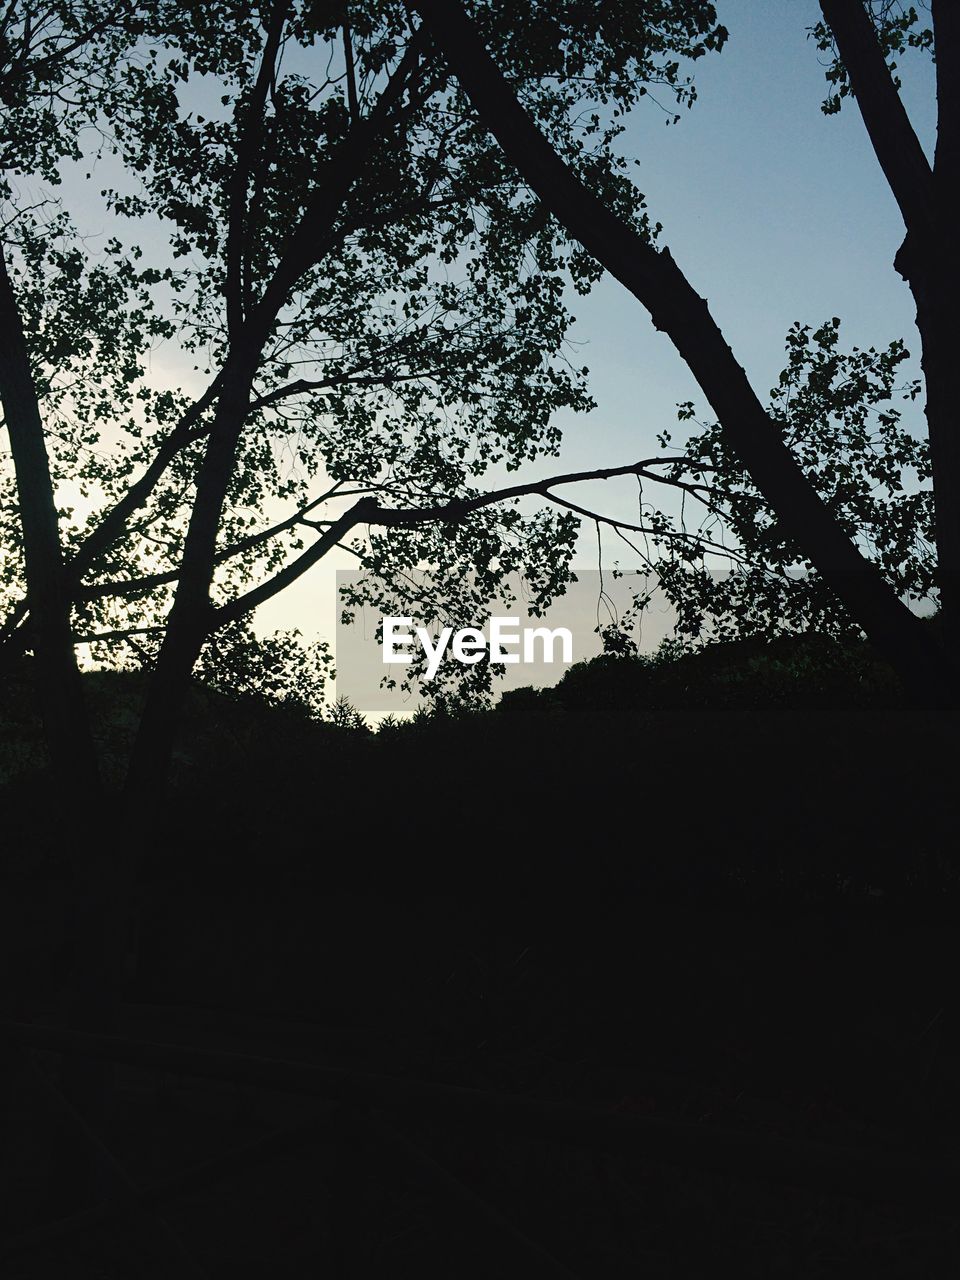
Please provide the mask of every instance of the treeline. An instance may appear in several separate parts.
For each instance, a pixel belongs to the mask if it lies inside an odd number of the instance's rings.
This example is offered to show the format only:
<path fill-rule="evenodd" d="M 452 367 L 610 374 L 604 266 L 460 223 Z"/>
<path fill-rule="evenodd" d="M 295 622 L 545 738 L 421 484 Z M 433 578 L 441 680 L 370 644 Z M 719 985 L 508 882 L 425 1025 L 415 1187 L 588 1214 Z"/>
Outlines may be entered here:
<path fill-rule="evenodd" d="M 196 685 L 176 755 L 172 798 L 158 830 L 130 833 L 144 853 L 147 877 L 181 874 L 230 879 L 288 872 L 337 888 L 356 886 L 391 893 L 464 892 L 496 898 L 651 889 L 753 897 L 813 892 L 939 893 L 953 881 L 950 837 L 956 813 L 946 775 L 945 725 L 935 713 L 911 708 L 891 670 L 862 645 L 809 636 L 716 645 L 681 658 L 608 655 L 574 666 L 552 690 L 514 690 L 485 712 L 442 707 L 372 729 L 344 703 L 319 723 L 295 706 L 275 707 L 251 697 L 236 700 Z M 7 770 L 13 754 L 29 766 L 7 784 L 8 831 L 23 830 L 8 845 L 22 869 L 35 865 L 42 846 L 45 774 L 30 751 L 28 722 L 4 725 Z M 139 675 L 95 672 L 86 676 L 96 734 L 119 779 L 141 692 Z M 55 868 L 59 851 L 46 849 L 42 856 Z"/>

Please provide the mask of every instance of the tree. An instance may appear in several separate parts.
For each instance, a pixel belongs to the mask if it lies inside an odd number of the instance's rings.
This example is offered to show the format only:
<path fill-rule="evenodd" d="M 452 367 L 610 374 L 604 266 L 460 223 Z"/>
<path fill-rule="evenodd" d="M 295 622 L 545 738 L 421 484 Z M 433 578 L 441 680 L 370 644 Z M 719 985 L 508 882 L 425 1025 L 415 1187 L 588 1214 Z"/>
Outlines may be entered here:
<path fill-rule="evenodd" d="M 481 592 L 521 564 L 540 579 L 544 599 L 560 585 L 575 523 L 493 511 L 508 499 L 535 492 L 555 500 L 556 479 L 491 495 L 467 487 L 491 460 L 518 462 L 554 445 L 550 410 L 588 402 L 579 372 L 558 361 L 567 316 L 557 294 L 564 272 L 586 289 L 598 270 L 500 162 L 421 32 L 413 35 L 398 7 L 381 6 L 350 26 L 278 5 L 264 25 L 233 8 L 171 9 L 160 6 L 96 18 L 83 7 L 53 6 L 43 27 L 12 6 L 7 12 L 5 95 L 15 109 L 6 158 L 8 172 L 58 177 L 57 162 L 82 157 L 67 123 L 113 130 L 109 144 L 143 185 L 105 193 L 114 212 L 172 226 L 172 261 L 195 255 L 196 263 L 158 267 L 112 238 L 95 268 L 86 260 L 67 215 L 21 209 L 7 228 L 16 261 L 2 296 L 13 341 L 2 377 L 23 521 L 27 598 L 11 602 L 7 648 L 32 644 L 44 673 L 51 753 L 66 772 L 91 759 L 71 648 L 77 636 L 131 647 L 156 668 L 131 775 L 131 789 L 146 794 L 161 776 L 186 680 L 206 643 L 237 632 L 237 622 L 363 523 L 390 531 L 355 548 L 386 582 L 418 560 L 435 563 L 448 588 L 479 564 Z M 610 146 L 619 128 L 594 112 L 581 138 L 570 121 L 580 94 L 630 107 L 641 92 L 638 74 L 663 79 L 683 102 L 693 97 L 675 62 L 656 62 L 671 48 L 695 57 L 724 43 L 712 6 L 646 5 L 644 37 L 632 44 L 615 22 L 595 26 L 576 4 L 552 17 L 481 15 L 549 140 L 601 192 L 604 207 L 583 240 L 604 258 L 634 254 L 625 272 L 690 359 L 721 416 L 721 434 L 684 454 L 622 468 L 703 497 L 703 465 L 713 468 L 708 512 L 732 518 L 753 601 L 769 564 L 809 556 L 844 607 L 909 672 L 930 644 L 848 538 L 862 527 L 863 501 L 843 519 L 824 509 L 770 415 L 759 403 L 667 252 L 653 249 L 650 223 Z M 207 361 L 208 388 L 196 400 L 143 382 L 143 352 L 179 327 L 187 351 Z M 106 505 L 84 528 L 71 531 L 65 568 L 52 494 L 69 466 Z M 281 52 L 316 40 L 341 51 L 341 69 L 312 98 L 300 73 L 276 80 Z M 731 443 L 785 538 L 753 541 L 729 467 Z M 219 114 L 193 112 L 181 86 L 202 71 L 226 86 Z M 880 56 L 911 38 L 911 16 L 877 10 Z M 453 407 L 481 445 L 474 461 L 442 419 Z M 288 446 L 294 432 L 300 476 L 279 475 L 269 449 Z M 696 556 L 706 539 L 661 524 L 651 530 Z M 43 96 L 66 73 L 83 90 L 69 104 Z M 292 514 L 268 524 L 261 498 L 295 498 Z M 882 467 L 907 463 L 903 435 L 893 434 Z M 126 434 L 109 465 L 93 450 L 112 433 Z M 593 63 L 601 73 L 586 92 L 567 85 Z M 546 190 L 564 179 L 543 147 Z M 463 288 L 436 274 L 440 266 L 465 268 Z M 561 213 L 566 223 L 583 194 L 574 186 Z M 320 535 L 307 551 L 294 539 L 305 528 Z M 939 501 L 938 547 L 949 539 Z M 321 475 L 329 486 L 317 496 L 308 483 Z M 490 281 L 512 302 L 507 317 Z M 521 264 L 534 245 L 535 269 Z"/>
<path fill-rule="evenodd" d="M 955 660 L 906 607 L 875 565 L 856 547 L 806 475 L 785 440 L 783 426 L 764 409 L 709 312 L 666 249 L 659 251 L 615 212 L 559 154 L 526 111 L 461 5 L 419 0 L 416 6 L 474 105 L 508 157 L 554 217 L 646 306 L 657 328 L 665 331 L 689 366 L 718 417 L 725 444 L 794 542 L 859 625 L 913 686 L 936 696 L 955 694 Z M 903 47 L 917 15 L 888 4 L 864 7 L 862 0 L 839 1 L 822 7 L 842 57 L 850 61 L 850 82 L 899 201 L 921 233 L 931 229 L 929 261 L 918 293 L 935 301 L 925 303 L 930 342 L 923 343 L 937 516 L 938 581 L 947 636 L 953 635 L 954 511 L 949 454 L 945 381 L 930 387 L 930 368 L 946 369 L 947 288 L 931 282 L 939 263 L 950 282 L 955 254 L 946 231 L 946 177 L 933 183 L 923 176 L 927 164 L 900 104 L 883 49 Z M 955 15 L 950 6 L 934 4 L 934 46 L 938 53 L 938 92 L 944 173 L 953 165 L 954 81 L 948 78 L 956 43 Z M 909 147 L 904 170 L 883 133 L 885 121 L 896 127 L 899 143 Z M 844 84 L 844 72 L 835 69 L 834 78 Z M 942 210 L 935 217 L 930 211 L 937 200 Z"/>
<path fill-rule="evenodd" d="M 0 392 L 16 475 L 18 515 L 42 710 L 51 761 L 70 795 L 97 788 L 97 769 L 83 706 L 70 626 L 69 604 L 46 439 L 31 368 L 30 355 L 4 253 L 0 258 L 0 325 L 5 336 L 0 352 Z M 0 22 L 0 100 L 5 108 L 0 135 L 0 193 L 7 204 L 13 194 L 9 175 L 27 171 L 56 182 L 58 161 L 79 154 L 73 132 L 95 114 L 95 101 L 111 82 L 123 42 L 117 36 L 118 8 L 103 12 L 99 6 L 52 5 L 39 11 L 8 4 Z M 8 557 L 20 541 L 14 538 L 3 550 Z"/>
<path fill-rule="evenodd" d="M 114 236 L 94 263 L 65 210 L 15 208 L 6 233 L 13 274 L 3 296 L 17 361 L 2 376 L 24 523 L 25 567 L 9 541 L 7 651 L 32 646 L 45 671 L 51 756 L 75 776 L 77 759 L 91 760 L 72 648 L 82 638 L 151 667 L 151 688 L 131 767 L 130 795 L 157 793 L 189 674 L 207 648 L 206 668 L 235 670 L 252 637 L 240 620 L 364 526 L 369 534 L 352 545 L 386 595 L 415 563 L 434 566 L 433 604 L 466 611 L 519 567 L 535 581 L 537 606 L 563 585 L 578 516 L 598 517 L 554 492 L 585 473 L 486 493 L 474 483 L 492 461 L 512 465 L 556 448 L 553 410 L 589 404 L 582 371 L 565 362 L 563 279 L 584 291 L 610 263 L 648 301 L 700 376 L 722 428 L 684 451 L 613 469 L 693 495 L 732 529 L 746 572 L 723 599 L 704 573 L 677 572 L 710 542 L 703 530 L 670 529 L 661 517 L 642 531 L 681 554 L 658 562 L 666 585 L 694 621 L 707 604 L 743 620 L 761 617 L 770 572 L 808 558 L 821 574 L 796 617 L 827 619 L 834 601 L 908 673 L 943 660 L 869 560 L 849 542 L 866 528 L 863 483 L 878 474 L 861 466 L 858 493 L 825 505 L 770 412 L 763 409 L 669 252 L 654 249 L 655 230 L 612 145 L 621 127 L 602 104 L 629 110 L 652 80 L 666 84 L 681 104 L 695 96 L 674 55 L 697 57 L 725 41 L 712 5 L 646 4 L 641 25 L 595 20 L 576 3 L 545 15 L 477 10 L 485 38 L 524 96 L 527 112 L 509 145 L 535 195 L 501 157 L 439 56 L 397 4 L 323 16 L 283 4 L 254 19 L 241 6 L 121 8 L 97 20 L 82 6 L 52 6 L 46 21 L 58 55 L 37 46 L 37 27 L 14 5 L 7 12 L 8 96 L 33 122 L 8 133 L 33 140 L 23 154 L 8 146 L 7 171 L 59 178 L 58 162 L 84 156 L 74 139 L 80 122 L 140 180 L 103 193 L 120 229 L 130 217 L 170 238 L 168 259 L 149 260 Z M 196 398 L 144 377 L 146 350 L 175 336 L 209 381 Z M 53 492 L 70 471 L 101 509 L 59 537 Z M 891 549 L 923 535 L 924 508 L 872 511 Z M 454 67 L 470 34 L 462 14 L 423 9 Z M 279 63 L 319 42 L 335 61 L 320 87 Z M 888 480 L 895 466 L 926 465 L 893 428 L 877 462 Z M 201 74 L 228 91 L 201 112 L 190 97 Z M 525 518 L 510 503 L 536 493 L 561 510 Z M 45 96 L 64 70 L 85 90 L 69 103 Z M 895 586 L 922 587 L 928 567 L 921 556 Z M 464 83 L 474 98 L 495 83 L 489 67 Z M 764 537 L 742 513 L 760 500 L 768 518 Z M 521 155 L 515 138 L 538 128 L 546 141 Z M 889 398 L 892 352 L 874 364 Z M 886 15 L 888 48 L 911 36 Z"/>
<path fill-rule="evenodd" d="M 928 443 L 903 427 L 899 401 L 914 401 L 920 393 L 919 381 L 900 382 L 900 370 L 909 353 L 900 339 L 883 350 L 842 350 L 839 318 L 833 317 L 817 329 L 796 323 L 787 335 L 788 363 L 772 393 L 768 413 L 780 426 L 783 439 L 842 531 L 880 570 L 899 598 L 915 606 L 929 606 L 936 584 L 935 534 Z M 700 422 L 687 438 L 674 469 L 658 473 L 660 481 L 680 486 L 684 501 L 678 514 L 670 516 L 641 495 L 645 511 L 642 546 L 618 526 L 618 532 L 657 580 L 678 614 L 672 648 L 700 645 L 706 639 L 762 637 L 808 631 L 850 640 L 862 634 L 844 599 L 830 588 L 752 481 L 749 472 L 728 444 L 721 423 Z M 694 421 L 693 403 L 679 405 L 680 422 Z M 623 620 L 628 624 L 645 602 L 641 597 Z M 672 444 L 669 431 L 659 437 L 665 448 Z"/>
<path fill-rule="evenodd" d="M 394 2 L 332 9 L 278 2 L 256 16 L 239 4 L 172 6 L 157 4 L 117 10 L 98 25 L 81 6 L 51 5 L 43 28 L 64 54 L 52 63 L 38 45 L 36 15 L 16 4 L 7 10 L 8 78 L 29 121 L 8 131 L 35 141 L 8 151 L 5 317 L 17 362 L 0 370 L 7 426 L 34 451 L 13 450 L 27 558 L 21 567 L 16 537 L 7 548 L 7 653 L 32 649 L 65 689 L 78 690 L 72 644 L 127 646 L 150 666 L 149 691 L 127 781 L 131 805 L 155 802 L 169 758 L 179 706 L 204 646 L 234 634 L 238 622 L 363 527 L 375 530 L 353 549 L 385 579 L 430 560 L 453 588 L 476 565 L 485 585 L 523 567 L 543 601 L 562 583 L 577 522 L 568 510 L 524 516 L 513 503 L 547 483 L 485 493 L 476 482 L 495 461 L 511 466 L 556 449 L 555 410 L 589 405 L 583 374 L 566 356 L 564 281 L 588 290 L 599 268 L 533 200 L 479 123 L 426 36 Z M 586 165 L 609 206 L 645 232 L 644 206 L 610 145 L 618 130 L 594 112 L 578 125 L 576 104 L 635 101 L 644 80 L 663 83 L 683 103 L 694 94 L 676 60 L 723 44 L 711 6 L 656 4 L 642 29 L 583 31 L 576 6 L 549 21 L 490 8 L 487 33 L 524 84 L 527 102 L 559 150 Z M 27 206 L 12 185 L 24 174 L 58 181 L 63 160 L 79 161 L 96 182 L 95 154 L 111 154 L 122 175 L 103 195 L 116 231 L 93 257 L 65 206 Z M 93 756 L 79 698 L 65 719 L 51 684 L 49 736 L 62 772 Z M 207 383 L 196 397 L 145 376 L 150 348 L 175 341 Z M 564 83 L 548 75 L 557 36 L 576 42 L 583 75 Z M 56 511 L 57 488 L 70 476 L 94 512 L 79 521 Z M 69 83 L 88 85 L 75 104 L 56 74 L 69 69 Z M 156 253 L 140 245 L 163 236 Z"/>

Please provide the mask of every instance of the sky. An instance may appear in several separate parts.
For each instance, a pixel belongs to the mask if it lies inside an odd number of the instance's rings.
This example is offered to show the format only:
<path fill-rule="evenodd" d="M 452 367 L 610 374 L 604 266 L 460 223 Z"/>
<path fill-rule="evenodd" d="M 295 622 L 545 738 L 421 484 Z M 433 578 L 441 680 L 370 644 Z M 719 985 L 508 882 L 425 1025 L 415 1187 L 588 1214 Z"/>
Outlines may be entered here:
<path fill-rule="evenodd" d="M 891 263 L 903 237 L 902 223 L 853 101 L 847 100 L 838 116 L 820 112 L 826 88 L 820 53 L 806 32 L 820 16 L 815 0 L 720 0 L 717 13 L 731 35 L 723 51 L 692 64 L 699 98 L 675 126 L 649 98 L 640 101 L 621 144 L 639 163 L 635 179 L 676 261 L 702 296 L 763 400 L 784 366 L 784 336 L 795 321 L 816 326 L 834 315 L 842 318 L 842 344 L 881 347 L 900 336 L 916 352 L 913 299 Z M 657 433 L 676 428 L 676 404 L 689 399 L 707 417 L 706 401 L 668 339 L 655 331 L 641 305 L 619 284 L 606 276 L 586 299 L 571 294 L 578 362 L 588 365 L 597 408 L 588 415 L 566 415 L 561 456 L 523 468 L 520 480 L 570 470 L 622 465 L 654 452 Z M 258 613 L 257 627 L 298 626 L 305 634 L 331 637 L 336 616 L 334 572 L 354 567 L 344 557 L 329 561 Z M 913 53 L 900 67 L 904 101 L 923 145 L 931 152 L 935 137 L 934 71 L 925 55 Z M 576 499 L 605 512 L 627 515 L 635 501 L 632 482 L 605 482 L 579 488 Z M 585 569 L 597 569 L 596 534 L 585 528 L 575 563 Z M 611 536 L 603 541 L 605 568 L 626 550 Z M 915 356 L 908 376 L 919 372 Z"/>

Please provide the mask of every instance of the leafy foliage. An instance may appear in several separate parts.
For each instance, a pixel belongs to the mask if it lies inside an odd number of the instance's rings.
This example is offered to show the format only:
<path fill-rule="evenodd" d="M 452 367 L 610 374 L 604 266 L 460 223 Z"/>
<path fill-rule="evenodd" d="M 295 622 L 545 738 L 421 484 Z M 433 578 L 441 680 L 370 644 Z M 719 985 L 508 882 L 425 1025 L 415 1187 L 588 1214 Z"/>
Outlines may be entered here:
<path fill-rule="evenodd" d="M 5 239 L 45 422 L 68 556 L 84 566 L 74 619 L 79 635 L 97 637 L 99 659 L 124 664 L 165 627 L 201 466 L 227 366 L 245 342 L 253 365 L 249 401 L 219 525 L 213 605 L 240 601 L 251 584 L 268 584 L 313 545 L 358 494 L 413 511 L 477 493 L 492 466 L 509 469 L 559 450 L 558 410 L 588 410 L 587 371 L 569 358 L 567 286 L 587 293 L 600 269 L 527 192 L 435 53 L 412 33 L 407 8 L 394 0 L 366 0 L 344 9 L 296 2 L 257 13 L 238 3 L 172 5 L 154 2 L 101 15 L 85 4 L 49 6 L 47 22 L 62 56 L 50 63 L 26 12 L 17 2 L 6 10 Z M 550 140 L 617 212 L 648 237 L 656 236 L 617 144 L 626 111 L 656 92 L 688 107 L 696 95 L 685 66 L 726 41 L 711 3 L 583 4 L 470 7 L 489 45 Z M 575 524 L 569 513 L 478 511 L 457 526 L 429 522 L 362 534 L 350 544 L 368 573 L 367 599 L 384 598 L 413 566 L 430 567 L 430 600 L 453 617 L 512 570 L 527 572 L 543 602 L 565 582 Z M 0 567 L 10 635 L 22 619 L 23 582 L 11 476 L 3 471 L 4 511 L 10 522 Z M 209 650 L 201 665 L 217 680 L 236 677 L 237 631 Z M 320 215 L 338 165 L 356 170 L 323 229 Z M 108 234 L 91 243 L 82 211 L 99 199 Z M 49 185 L 38 205 L 26 201 L 13 175 Z M 109 537 L 97 538 L 133 488 L 138 497 Z M 272 688 L 259 655 L 241 685 Z M 253 341 L 250 326 L 262 313 L 266 329 Z"/>
<path fill-rule="evenodd" d="M 770 414 L 781 426 L 784 440 L 841 527 L 879 567 L 900 596 L 914 603 L 929 602 L 937 584 L 928 444 L 905 427 L 897 401 L 913 402 L 919 394 L 919 383 L 899 384 L 899 370 L 910 354 L 899 339 L 883 350 L 840 349 L 840 322 L 835 316 L 816 329 L 796 323 L 786 337 L 788 362 L 770 396 Z M 842 638 L 858 632 L 835 593 L 828 589 L 730 452 L 717 423 L 697 423 L 675 464 L 659 478 L 679 488 L 684 501 L 679 515 L 668 514 L 647 500 L 641 484 L 640 504 L 645 542 L 632 544 L 678 612 L 677 639 L 681 646 L 705 640 L 815 631 Z M 627 628 L 649 603 L 650 592 L 638 597 L 620 624 Z M 695 422 L 693 404 L 679 406 L 680 421 Z M 662 434 L 661 445 L 671 447 L 671 433 Z"/>
<path fill-rule="evenodd" d="M 931 27 L 923 26 L 915 5 L 905 5 L 899 0 L 867 0 L 865 7 L 876 32 L 886 63 L 892 75 L 895 87 L 899 89 L 901 83 L 896 73 L 897 65 L 896 58 L 903 56 L 908 49 L 933 50 L 933 33 Z M 825 73 L 827 81 L 834 89 L 822 103 L 822 112 L 829 115 L 840 111 L 843 100 L 852 94 L 847 70 L 836 49 L 833 33 L 825 22 L 820 22 L 808 30 L 818 50 L 829 55 Z"/>
<path fill-rule="evenodd" d="M 428 42 L 417 43 L 404 4 L 378 0 L 327 9 L 302 2 L 255 13 L 239 3 L 175 6 L 160 1 L 99 16 L 87 5 L 51 5 L 43 38 L 17 3 L 4 18 L 6 249 L 33 361 L 68 555 L 83 567 L 73 620 L 101 663 L 152 664 L 174 594 L 198 479 L 228 366 L 260 313 L 266 329 L 250 347 L 250 393 L 219 520 L 212 608 L 239 607 L 216 621 L 197 670 L 214 684 L 319 706 L 329 656 L 286 634 L 261 642 L 242 619 L 252 584 L 274 591 L 331 548 L 324 540 L 351 500 L 366 495 L 407 523 L 365 526 L 347 542 L 366 576 L 342 601 L 347 617 L 363 604 L 456 626 L 472 624 L 518 573 L 526 581 L 535 615 L 566 585 L 579 524 L 577 512 L 504 503 L 448 520 L 416 514 L 480 495 L 493 468 L 511 470 L 559 451 L 558 411 L 591 408 L 586 370 L 570 358 L 568 290 L 587 293 L 600 270 L 523 185 Z M 659 92 L 683 109 L 697 96 L 686 67 L 727 40 L 712 4 L 646 0 L 614 5 L 569 0 L 554 6 L 469 5 L 488 46 L 556 151 L 646 240 L 657 238 L 620 143 L 627 113 Z M 679 613 L 679 643 L 781 630 L 850 634 L 852 625 L 726 449 L 718 425 L 700 423 L 679 457 L 640 481 L 638 524 L 612 523 L 655 574 Z M 788 336 L 788 365 L 770 399 L 787 441 L 845 530 L 863 545 L 901 595 L 924 600 L 934 585 L 927 451 L 900 423 L 896 379 L 905 347 L 842 353 L 837 319 L 815 330 L 797 324 Z M 0 580 L 9 638 L 22 621 L 24 588 L 13 477 L 3 468 Z M 930 43 L 911 7 L 870 5 L 887 55 Z M 437 705 L 482 705 L 492 673 L 484 661 L 466 669 L 444 666 Z M 109 232 L 94 246 L 80 217 L 91 190 L 99 192 Z M 321 233 L 320 210 L 337 164 L 356 169 Z M 656 478 L 681 497 L 680 515 L 649 501 L 644 485 Z M 28 202 L 12 179 L 38 179 L 66 193 Z M 134 489 L 138 496 L 109 537 L 97 537 Z M 620 632 L 603 637 L 608 651 L 628 643 Z M 649 603 L 638 597 L 625 629 Z"/>

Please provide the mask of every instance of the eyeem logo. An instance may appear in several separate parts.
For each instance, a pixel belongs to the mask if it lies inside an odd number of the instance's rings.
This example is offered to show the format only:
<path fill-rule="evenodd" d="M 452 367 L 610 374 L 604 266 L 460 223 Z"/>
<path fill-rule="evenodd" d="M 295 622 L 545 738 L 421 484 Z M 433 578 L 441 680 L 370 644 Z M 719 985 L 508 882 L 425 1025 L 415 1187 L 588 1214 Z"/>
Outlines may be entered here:
<path fill-rule="evenodd" d="M 491 616 L 488 624 L 489 642 L 481 629 L 469 627 L 454 631 L 452 627 L 443 627 L 435 643 L 426 628 L 415 626 L 413 636 L 406 629 L 413 625 L 412 617 L 384 617 L 382 621 L 382 664 L 409 663 L 415 659 L 410 649 L 417 640 L 427 659 L 425 679 L 429 681 L 435 677 L 448 646 L 455 661 L 469 665 L 477 664 L 488 650 L 491 665 L 544 662 L 550 664 L 556 661 L 555 648 L 558 640 L 561 647 L 560 662 L 569 663 L 573 661 L 573 641 L 569 628 L 525 627 L 521 629 L 519 617 Z"/>

